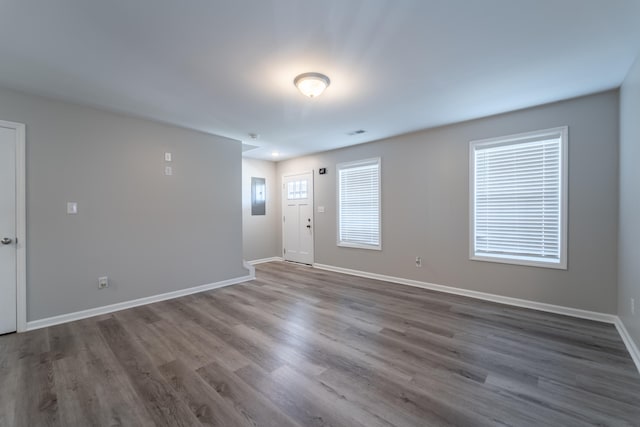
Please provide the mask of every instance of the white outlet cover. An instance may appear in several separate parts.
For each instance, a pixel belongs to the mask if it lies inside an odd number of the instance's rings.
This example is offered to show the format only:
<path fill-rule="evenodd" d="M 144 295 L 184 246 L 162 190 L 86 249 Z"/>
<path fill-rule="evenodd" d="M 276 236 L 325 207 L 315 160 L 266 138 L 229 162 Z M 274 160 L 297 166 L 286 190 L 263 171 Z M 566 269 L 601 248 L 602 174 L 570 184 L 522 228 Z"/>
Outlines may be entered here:
<path fill-rule="evenodd" d="M 78 207 L 77 202 L 67 202 L 67 214 L 69 214 L 74 215 L 78 213 Z"/>
<path fill-rule="evenodd" d="M 317 208 L 317 212 L 320 213 L 324 213 L 325 211 L 325 207 L 323 206 L 318 206 Z"/>
<path fill-rule="evenodd" d="M 165 176 L 171 176 L 172 174 L 172 167 L 170 166 L 165 166 L 164 172 Z"/>
<path fill-rule="evenodd" d="M 165 152 L 164 155 L 164 160 L 167 162 L 171 162 L 172 160 L 172 153 L 168 152 Z"/>
<path fill-rule="evenodd" d="M 109 286 L 109 283 L 108 276 L 103 276 L 98 278 L 98 288 L 101 289 L 105 288 Z"/>

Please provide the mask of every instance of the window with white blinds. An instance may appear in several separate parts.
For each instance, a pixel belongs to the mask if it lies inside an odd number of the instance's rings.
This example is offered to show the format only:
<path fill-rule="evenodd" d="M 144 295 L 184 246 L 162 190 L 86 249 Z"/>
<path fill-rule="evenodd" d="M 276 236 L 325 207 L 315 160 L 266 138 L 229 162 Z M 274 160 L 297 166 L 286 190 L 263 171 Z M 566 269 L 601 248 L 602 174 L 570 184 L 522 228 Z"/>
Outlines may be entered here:
<path fill-rule="evenodd" d="M 352 247 L 381 250 L 380 225 L 380 158 L 337 164 L 338 192 L 338 246 Z"/>
<path fill-rule="evenodd" d="M 565 127 L 487 140 L 470 142 L 471 259 L 566 269 L 567 195 L 567 143 L 568 129 Z"/>

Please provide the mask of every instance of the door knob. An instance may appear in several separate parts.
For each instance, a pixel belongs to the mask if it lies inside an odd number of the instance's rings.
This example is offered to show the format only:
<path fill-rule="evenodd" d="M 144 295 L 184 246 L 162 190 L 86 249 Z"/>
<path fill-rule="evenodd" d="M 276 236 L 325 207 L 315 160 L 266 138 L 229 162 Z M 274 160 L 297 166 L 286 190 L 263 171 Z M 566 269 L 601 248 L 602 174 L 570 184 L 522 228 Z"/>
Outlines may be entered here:
<path fill-rule="evenodd" d="M 6 245 L 11 244 L 13 240 L 10 238 L 6 237 L 1 240 L 0 241 L 1 244 Z"/>
<path fill-rule="evenodd" d="M 311 227 L 311 225 L 306 225 L 306 226 L 309 230 Z"/>

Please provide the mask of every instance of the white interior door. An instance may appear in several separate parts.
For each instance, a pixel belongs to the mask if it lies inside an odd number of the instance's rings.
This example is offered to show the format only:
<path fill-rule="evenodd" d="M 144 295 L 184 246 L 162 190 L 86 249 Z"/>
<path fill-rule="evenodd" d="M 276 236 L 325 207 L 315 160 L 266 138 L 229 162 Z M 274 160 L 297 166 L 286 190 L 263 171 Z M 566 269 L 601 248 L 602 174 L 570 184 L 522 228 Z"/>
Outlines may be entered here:
<path fill-rule="evenodd" d="M 313 172 L 292 175 L 286 175 L 283 179 L 283 256 L 285 260 L 308 264 L 313 264 L 314 260 L 313 250 L 314 246 L 313 203 Z"/>
<path fill-rule="evenodd" d="M 16 211 L 16 129 L 7 128 L 0 125 L 0 334 L 17 331 L 17 290 Z"/>

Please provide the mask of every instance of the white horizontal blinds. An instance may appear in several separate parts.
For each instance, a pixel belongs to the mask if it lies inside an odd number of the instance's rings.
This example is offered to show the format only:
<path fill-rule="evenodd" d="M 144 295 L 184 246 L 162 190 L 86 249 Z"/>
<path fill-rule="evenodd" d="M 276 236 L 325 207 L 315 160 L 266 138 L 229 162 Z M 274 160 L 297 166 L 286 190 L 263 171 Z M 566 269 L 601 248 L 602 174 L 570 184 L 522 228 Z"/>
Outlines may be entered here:
<path fill-rule="evenodd" d="M 559 263 L 561 255 L 561 228 L 562 224 L 561 205 L 562 174 L 561 167 L 561 137 L 553 135 L 531 140 L 495 144 L 479 145 L 475 147 L 475 256 L 502 256 L 528 260 Z"/>
<path fill-rule="evenodd" d="M 339 166 L 339 242 L 376 247 L 380 246 L 380 164 L 378 159 L 369 162 L 350 165 Z"/>

